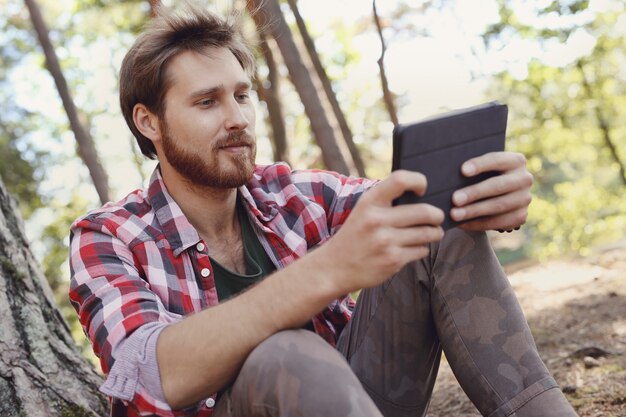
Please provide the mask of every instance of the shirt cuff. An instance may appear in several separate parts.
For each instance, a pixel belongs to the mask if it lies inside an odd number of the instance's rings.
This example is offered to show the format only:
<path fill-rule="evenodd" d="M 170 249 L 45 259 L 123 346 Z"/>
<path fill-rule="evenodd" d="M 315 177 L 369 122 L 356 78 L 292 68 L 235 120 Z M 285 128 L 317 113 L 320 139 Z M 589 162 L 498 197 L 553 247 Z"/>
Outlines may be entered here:
<path fill-rule="evenodd" d="M 118 349 L 115 361 L 105 381 L 100 388 L 100 391 L 109 396 L 127 401 L 132 401 L 137 391 L 138 384 L 142 386 L 145 390 L 156 402 L 166 404 L 164 397 L 157 360 L 156 347 L 158 338 L 162 330 L 170 324 L 154 322 L 140 327 L 129 336 Z"/>

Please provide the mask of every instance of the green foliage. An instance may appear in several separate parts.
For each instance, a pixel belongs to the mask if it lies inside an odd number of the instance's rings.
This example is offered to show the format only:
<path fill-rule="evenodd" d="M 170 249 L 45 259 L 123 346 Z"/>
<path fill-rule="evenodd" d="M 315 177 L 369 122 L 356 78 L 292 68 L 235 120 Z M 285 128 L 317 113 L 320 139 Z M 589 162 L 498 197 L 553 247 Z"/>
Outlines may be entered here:
<path fill-rule="evenodd" d="M 544 13 L 556 12 L 560 14 L 574 14 L 586 10 L 589 6 L 589 0 L 563 1 L 558 1 L 556 0 L 551 2 L 551 4 L 541 10 L 542 15 Z"/>
<path fill-rule="evenodd" d="M 36 172 L 38 165 L 38 158 L 31 160 L 26 159 L 23 155 L 29 154 L 32 156 L 38 155 L 36 151 L 32 150 L 30 146 L 20 139 L 25 132 L 22 126 L 15 122 L 4 120 L 0 116 L 0 178 L 2 178 L 11 194 L 17 199 L 21 209 L 23 217 L 27 219 L 32 215 L 33 211 L 42 206 L 42 202 L 37 190 L 37 177 Z"/>
<path fill-rule="evenodd" d="M 611 242 L 624 237 L 626 230 L 626 200 L 622 197 L 626 189 L 626 179 L 620 169 L 626 162 L 626 87 L 622 81 L 626 68 L 626 40 L 623 33 L 613 30 L 618 18 L 626 14 L 623 8 L 619 11 L 596 13 L 586 25 L 566 27 L 561 32 L 567 39 L 577 30 L 583 30 L 595 38 L 595 45 L 588 54 L 581 54 L 571 62 L 558 67 L 549 65 L 537 59 L 530 61 L 526 79 L 517 79 L 507 72 L 498 75 L 493 86 L 496 95 L 508 102 L 510 109 L 509 143 L 511 148 L 527 155 L 530 169 L 536 178 L 535 198 L 529 212 L 529 226 L 526 230 L 531 239 L 534 255 L 542 257 L 572 252 L 586 254 L 594 245 Z M 535 29 L 529 31 L 527 26 L 504 24 L 496 32 L 492 26 L 489 36 L 498 36 L 511 28 L 520 37 L 534 36 L 540 44 L 553 35 Z M 562 2 L 554 1 L 540 13 L 557 12 L 561 14 L 579 13 L 587 8 L 587 2 Z M 506 15 L 509 22 L 514 21 L 509 10 L 500 15 Z"/>
<path fill-rule="evenodd" d="M 90 205 L 89 201 L 74 192 L 71 199 L 73 204 L 68 205 L 57 199 L 48 202 L 46 209 L 53 212 L 54 221 L 46 225 L 41 233 L 41 243 L 46 249 L 45 253 L 41 262 L 42 269 L 53 291 L 57 305 L 70 326 L 74 338 L 85 356 L 96 366 L 96 360 L 93 355 L 91 346 L 82 329 L 75 311 L 68 299 L 69 288 L 68 275 L 69 270 L 68 261 L 69 246 L 68 232 L 73 221 L 87 212 Z"/>
<path fill-rule="evenodd" d="M 18 200 L 24 217 L 29 218 L 35 210 L 43 205 L 37 190 L 39 159 L 44 156 L 35 149 L 29 141 L 29 132 L 33 131 L 36 125 L 32 114 L 14 104 L 14 97 L 12 87 L 8 79 L 8 75 L 11 67 L 21 60 L 24 54 L 34 47 L 33 41 L 26 36 L 23 31 L 15 28 L 16 20 L 11 21 L 5 16 L 0 16 L 0 28 L 4 35 L 0 39 L 0 95 L 0 175 L 11 194 Z"/>

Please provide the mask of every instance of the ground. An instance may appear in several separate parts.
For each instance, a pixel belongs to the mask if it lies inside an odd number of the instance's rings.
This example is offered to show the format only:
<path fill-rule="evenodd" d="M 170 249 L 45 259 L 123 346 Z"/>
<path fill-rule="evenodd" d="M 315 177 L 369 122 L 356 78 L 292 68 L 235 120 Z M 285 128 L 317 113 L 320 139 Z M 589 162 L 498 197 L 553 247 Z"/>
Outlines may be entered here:
<path fill-rule="evenodd" d="M 555 378 L 581 417 L 626 417 L 626 248 L 613 248 L 584 259 L 562 260 L 505 268 L 521 303 L 537 343 L 540 354 Z M 435 388 L 428 417 L 456 416 L 461 417 L 480 416 L 459 386 L 444 359 Z"/>

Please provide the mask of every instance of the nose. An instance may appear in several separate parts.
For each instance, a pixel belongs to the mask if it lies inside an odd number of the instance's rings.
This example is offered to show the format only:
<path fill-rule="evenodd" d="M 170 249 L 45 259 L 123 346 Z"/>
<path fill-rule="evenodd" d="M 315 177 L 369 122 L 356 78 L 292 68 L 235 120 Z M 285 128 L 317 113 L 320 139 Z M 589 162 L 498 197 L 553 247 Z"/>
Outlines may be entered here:
<path fill-rule="evenodd" d="M 235 100 L 231 100 L 226 108 L 225 120 L 224 121 L 226 131 L 242 130 L 249 126 L 249 121 L 242 107 L 242 105 Z"/>

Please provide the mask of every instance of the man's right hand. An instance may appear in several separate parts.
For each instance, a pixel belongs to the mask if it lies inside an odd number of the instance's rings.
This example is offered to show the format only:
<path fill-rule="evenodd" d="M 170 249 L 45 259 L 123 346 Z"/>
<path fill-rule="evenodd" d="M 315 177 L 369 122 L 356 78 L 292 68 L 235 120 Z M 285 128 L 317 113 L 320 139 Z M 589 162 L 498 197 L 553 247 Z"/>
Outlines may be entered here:
<path fill-rule="evenodd" d="M 444 232 L 439 226 L 444 218 L 443 212 L 435 207 L 423 204 L 392 206 L 392 201 L 406 191 L 423 194 L 426 188 L 425 176 L 415 172 L 397 171 L 363 195 L 340 230 L 318 249 L 270 275 L 254 287 L 227 301 L 186 318 L 164 329 L 159 336 L 157 347 L 158 364 L 165 400 L 175 409 L 186 407 L 220 390 L 234 378 L 248 355 L 259 343 L 279 330 L 301 326 L 336 298 L 358 289 L 378 285 L 402 268 L 407 263 L 428 255 L 428 243 L 440 240 Z"/>
<path fill-rule="evenodd" d="M 392 206 L 393 200 L 407 191 L 423 196 L 427 185 L 425 176 L 416 172 L 399 170 L 394 172 L 375 187 L 364 194 L 360 199 L 342 228 L 321 248 L 335 271 L 333 277 L 340 293 L 347 293 L 359 289 L 377 285 L 398 271 L 409 262 L 423 258 L 429 253 L 428 244 L 442 239 L 444 232 L 440 226 L 444 219 L 444 211 L 427 204 L 416 204 Z"/>

